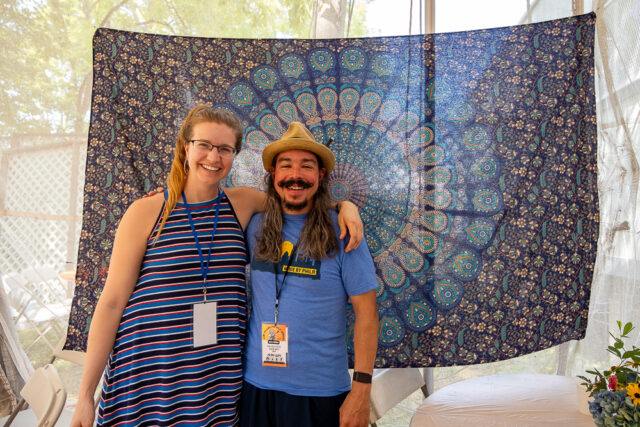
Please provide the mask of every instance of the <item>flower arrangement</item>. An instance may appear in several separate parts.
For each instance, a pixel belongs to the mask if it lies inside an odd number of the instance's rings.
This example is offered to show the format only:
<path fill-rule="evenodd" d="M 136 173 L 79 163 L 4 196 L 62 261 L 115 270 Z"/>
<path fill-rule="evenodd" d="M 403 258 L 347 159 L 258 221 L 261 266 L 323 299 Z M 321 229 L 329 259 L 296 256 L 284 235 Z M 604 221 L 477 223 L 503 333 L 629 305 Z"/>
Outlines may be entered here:
<path fill-rule="evenodd" d="M 587 390 L 593 399 L 589 404 L 589 410 L 597 426 L 640 426 L 640 349 L 633 345 L 631 349 L 625 348 L 624 339 L 629 338 L 628 335 L 634 328 L 630 321 L 623 326 L 619 320 L 617 323 L 619 332 L 617 337 L 610 333 L 614 341 L 613 345 L 608 346 L 607 351 L 619 359 L 619 363 L 601 372 L 597 369 L 586 371 L 595 376 L 592 380 L 584 376 L 578 376 L 583 380 Z"/>

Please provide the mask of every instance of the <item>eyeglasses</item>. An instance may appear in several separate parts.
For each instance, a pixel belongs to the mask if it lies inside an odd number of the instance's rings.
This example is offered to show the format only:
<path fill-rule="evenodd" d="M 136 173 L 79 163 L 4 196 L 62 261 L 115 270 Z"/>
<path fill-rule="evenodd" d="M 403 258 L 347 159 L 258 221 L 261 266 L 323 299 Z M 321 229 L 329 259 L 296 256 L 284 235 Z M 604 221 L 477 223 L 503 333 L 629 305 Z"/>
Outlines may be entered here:
<path fill-rule="evenodd" d="M 221 158 L 230 159 L 234 157 L 237 152 L 236 149 L 230 146 L 226 145 L 219 146 L 211 144 L 211 143 L 205 140 L 191 140 L 190 142 L 194 144 L 194 148 L 199 152 L 203 153 L 207 153 L 213 150 L 214 148 L 217 149 L 218 154 Z"/>

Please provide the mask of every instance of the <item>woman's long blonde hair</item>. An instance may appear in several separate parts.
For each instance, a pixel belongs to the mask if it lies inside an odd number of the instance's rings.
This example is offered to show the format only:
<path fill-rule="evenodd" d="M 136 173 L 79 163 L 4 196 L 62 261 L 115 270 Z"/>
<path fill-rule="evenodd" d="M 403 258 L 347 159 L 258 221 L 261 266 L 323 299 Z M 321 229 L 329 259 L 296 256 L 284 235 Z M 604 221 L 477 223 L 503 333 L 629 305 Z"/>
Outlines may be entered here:
<path fill-rule="evenodd" d="M 172 166 L 167 179 L 167 184 L 168 196 L 164 207 L 162 220 L 155 235 L 155 241 L 158 238 L 171 212 L 174 208 L 186 184 L 188 169 L 185 169 L 186 165 L 186 146 L 192 138 L 193 130 L 194 126 L 200 123 L 207 122 L 211 122 L 226 125 L 232 130 L 236 138 L 235 148 L 237 153 L 241 150 L 242 142 L 242 126 L 238 118 L 232 113 L 226 110 L 214 109 L 207 105 L 198 105 L 192 109 L 185 119 L 182 125 L 177 138 Z"/>

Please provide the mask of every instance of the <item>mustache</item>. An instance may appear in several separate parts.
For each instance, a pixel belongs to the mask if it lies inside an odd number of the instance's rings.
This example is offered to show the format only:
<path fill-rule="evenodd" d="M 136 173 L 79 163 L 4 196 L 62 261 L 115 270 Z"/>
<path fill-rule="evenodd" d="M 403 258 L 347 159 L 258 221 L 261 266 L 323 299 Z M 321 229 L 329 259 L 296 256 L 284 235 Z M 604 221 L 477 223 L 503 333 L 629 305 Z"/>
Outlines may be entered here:
<path fill-rule="evenodd" d="M 312 184 L 304 180 L 300 179 L 290 179 L 288 180 L 282 181 L 277 184 L 280 188 L 284 187 L 295 186 L 300 187 L 305 189 L 308 188 L 312 187 Z"/>

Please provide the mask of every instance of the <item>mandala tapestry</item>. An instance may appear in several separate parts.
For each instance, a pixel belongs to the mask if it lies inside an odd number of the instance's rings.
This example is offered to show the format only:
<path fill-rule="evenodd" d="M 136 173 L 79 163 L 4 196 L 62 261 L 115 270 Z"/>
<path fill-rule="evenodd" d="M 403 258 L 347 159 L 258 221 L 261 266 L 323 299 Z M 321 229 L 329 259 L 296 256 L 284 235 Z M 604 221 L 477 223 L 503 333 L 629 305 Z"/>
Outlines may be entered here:
<path fill-rule="evenodd" d="M 593 52 L 595 15 L 588 15 L 515 27 L 431 35 L 355 39 L 301 40 L 219 39 L 165 36 L 99 29 L 94 36 L 94 74 L 82 228 L 75 293 L 66 348 L 84 349 L 93 310 L 105 281 L 115 229 L 128 205 L 151 189 L 165 184 L 179 127 L 190 108 L 201 102 L 233 111 L 243 120 L 245 142 L 226 185 L 262 186 L 261 149 L 284 133 L 290 121 L 303 121 L 320 142 L 330 139 L 338 161 L 329 188 L 334 200 L 351 200 L 359 206 L 379 283 L 377 297 L 380 320 L 376 367 L 443 366 L 491 362 L 525 354 L 585 336 L 598 229 L 598 216 Z M 351 312 L 346 334 L 352 339 L 353 316 Z"/>

